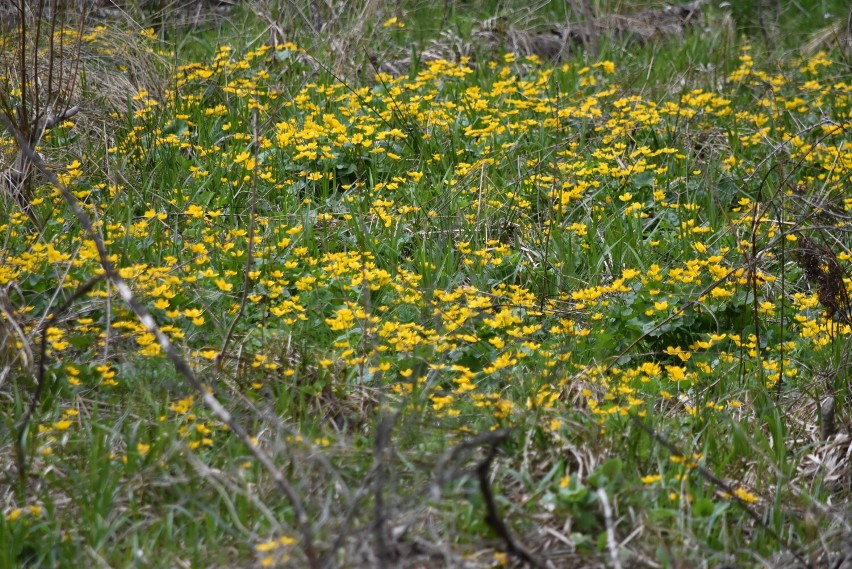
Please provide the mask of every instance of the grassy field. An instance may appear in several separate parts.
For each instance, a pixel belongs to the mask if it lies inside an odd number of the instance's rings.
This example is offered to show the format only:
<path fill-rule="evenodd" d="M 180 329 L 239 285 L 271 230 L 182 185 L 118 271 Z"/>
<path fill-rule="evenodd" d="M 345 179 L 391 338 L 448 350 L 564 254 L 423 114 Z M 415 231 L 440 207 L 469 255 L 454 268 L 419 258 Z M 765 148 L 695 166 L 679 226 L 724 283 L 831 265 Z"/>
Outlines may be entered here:
<path fill-rule="evenodd" d="M 852 51 L 844 41 L 848 5 L 840 0 L 783 3 L 779 15 L 709 6 L 664 28 L 664 13 L 640 3 L 561 2 L 514 9 L 506 4 L 350 2 L 332 17 L 320 3 L 263 1 L 239 6 L 225 20 L 182 29 L 140 12 L 135 20 L 90 18 L 83 27 L 29 32 L 63 39 L 70 56 L 20 55 L 21 29 L 5 31 L 0 110 L 8 118 L 57 72 L 56 105 L 79 105 L 79 113 L 47 129 L 33 156 L 8 131 L 0 140 L 1 167 L 26 157 L 35 173 L 25 192 L 6 192 L 0 224 L 0 567 L 852 567 L 852 453 L 850 391 L 852 196 Z"/>

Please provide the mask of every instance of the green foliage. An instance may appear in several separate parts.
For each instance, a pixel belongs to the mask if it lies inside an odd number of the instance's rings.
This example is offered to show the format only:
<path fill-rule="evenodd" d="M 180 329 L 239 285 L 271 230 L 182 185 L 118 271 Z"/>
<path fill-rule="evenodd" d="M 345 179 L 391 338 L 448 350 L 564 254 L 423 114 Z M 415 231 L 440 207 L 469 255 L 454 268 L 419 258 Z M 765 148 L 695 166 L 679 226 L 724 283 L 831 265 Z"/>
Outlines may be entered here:
<path fill-rule="evenodd" d="M 608 528 L 634 553 L 668 566 L 754 562 L 796 552 L 827 560 L 843 540 L 839 522 L 848 511 L 849 492 L 809 458 L 843 450 L 814 435 L 815 403 L 833 397 L 840 421 L 848 420 L 848 316 L 827 310 L 832 301 L 848 310 L 847 280 L 830 281 L 831 263 L 849 265 L 849 87 L 840 51 L 780 55 L 713 27 L 638 47 L 602 39 L 599 59 L 585 53 L 555 63 L 521 53 L 480 53 L 474 58 L 418 60 L 400 74 L 369 72 L 348 80 L 315 61 L 334 46 L 268 45 L 235 32 L 260 29 L 260 22 L 242 11 L 231 42 L 209 31 L 174 45 L 170 30 L 143 35 L 151 54 L 168 55 L 163 85 L 140 86 L 110 118 L 108 141 L 70 123 L 48 131 L 42 149 L 96 224 L 123 276 L 196 372 L 270 454 L 303 499 L 320 548 L 342 567 L 358 563 L 354 542 L 375 529 L 379 484 L 395 540 L 436 540 L 454 557 L 493 548 L 481 566 L 503 562 L 477 476 L 487 445 L 470 444 L 471 437 L 513 428 L 489 474 L 496 506 L 512 532 L 544 558 L 551 553 L 536 532 L 543 528 L 591 565 L 609 557 Z M 0 218 L 4 413 L 0 451 L 10 458 L 42 364 L 46 383 L 22 438 L 27 467 L 18 482 L 12 460 L 0 521 L 0 565 L 72 566 L 84 559 L 113 566 L 303 566 L 295 511 L 245 449 L 177 376 L 152 337 L 103 280 L 46 327 L 47 318 L 86 281 L 102 272 L 93 246 L 55 190 L 43 184 L 33 201 L 40 227 L 13 209 Z M 417 53 L 441 16 L 435 5 L 418 5 L 369 24 L 381 42 Z M 468 38 L 481 14 L 451 1 L 448 23 Z M 127 30 L 92 30 L 84 41 L 103 52 Z M 816 268 L 802 260 L 803 239 L 819 243 Z M 563 16 L 568 3 L 555 3 L 534 17 Z M 801 14 L 784 26 L 820 25 Z M 393 424 L 384 444 L 378 424 Z M 737 25 L 753 17 L 734 8 Z"/>

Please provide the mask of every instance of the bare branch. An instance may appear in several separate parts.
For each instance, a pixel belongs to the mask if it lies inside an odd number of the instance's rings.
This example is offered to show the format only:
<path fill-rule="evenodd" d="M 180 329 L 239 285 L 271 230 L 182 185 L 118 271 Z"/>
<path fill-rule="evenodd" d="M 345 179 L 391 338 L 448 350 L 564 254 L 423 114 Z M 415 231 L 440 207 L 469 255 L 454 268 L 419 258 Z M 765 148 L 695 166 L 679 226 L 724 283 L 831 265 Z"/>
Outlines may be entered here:
<path fill-rule="evenodd" d="M 546 566 L 536 558 L 521 544 L 515 540 L 506 524 L 499 514 L 489 479 L 490 468 L 499 446 L 511 433 L 511 430 L 506 429 L 489 433 L 493 435 L 489 442 L 489 447 L 487 456 L 476 468 L 481 493 L 485 502 L 487 512 L 485 520 L 487 525 L 498 535 L 505 545 L 508 553 L 529 565 L 535 568 L 542 568 Z"/>

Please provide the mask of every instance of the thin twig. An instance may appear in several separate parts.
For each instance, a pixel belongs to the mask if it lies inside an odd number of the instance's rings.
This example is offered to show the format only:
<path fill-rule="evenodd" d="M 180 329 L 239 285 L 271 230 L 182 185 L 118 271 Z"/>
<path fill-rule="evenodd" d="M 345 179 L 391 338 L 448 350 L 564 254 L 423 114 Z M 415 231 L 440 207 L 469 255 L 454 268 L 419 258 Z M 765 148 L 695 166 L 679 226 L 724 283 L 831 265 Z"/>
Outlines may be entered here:
<path fill-rule="evenodd" d="M 489 477 L 491 465 L 496 455 L 499 446 L 510 434 L 512 430 L 504 429 L 490 433 L 489 448 L 485 459 L 479 463 L 476 469 L 479 485 L 486 507 L 486 515 L 485 522 L 498 536 L 506 546 L 507 553 L 535 568 L 542 568 L 546 567 L 537 559 L 521 544 L 514 539 L 506 524 L 499 514 L 492 489 Z"/>
<path fill-rule="evenodd" d="M 448 482 L 453 476 L 453 471 L 449 468 L 450 463 L 455 462 L 458 457 L 462 452 L 472 450 L 487 444 L 491 444 L 497 437 L 501 437 L 505 438 L 504 430 L 491 432 L 484 432 L 468 438 L 444 452 L 436 463 L 432 483 L 432 499 L 436 501 L 440 500 L 442 486 Z"/>

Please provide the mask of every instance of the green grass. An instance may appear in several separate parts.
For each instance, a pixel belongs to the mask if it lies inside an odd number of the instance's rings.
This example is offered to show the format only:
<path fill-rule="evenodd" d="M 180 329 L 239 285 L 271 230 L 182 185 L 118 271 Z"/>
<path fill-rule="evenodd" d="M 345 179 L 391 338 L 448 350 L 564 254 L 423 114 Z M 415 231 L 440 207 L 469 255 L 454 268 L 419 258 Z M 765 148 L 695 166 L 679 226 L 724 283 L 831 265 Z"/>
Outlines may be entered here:
<path fill-rule="evenodd" d="M 487 504 L 475 469 L 486 463 L 495 503 L 512 536 L 537 558 L 561 566 L 793 566 L 797 555 L 817 567 L 834 566 L 849 538 L 849 337 L 848 278 L 850 254 L 850 76 L 847 58 L 835 45 L 805 55 L 796 48 L 825 22 L 813 14 L 842 14 L 842 3 L 811 2 L 804 11 L 785 6 L 775 51 L 749 29 L 753 15 L 735 13 L 740 28 L 723 26 L 719 10 L 709 8 L 706 28 L 640 45 L 602 38 L 598 58 L 587 52 L 553 62 L 476 47 L 471 59 L 421 61 L 396 76 L 366 66 L 369 52 L 349 52 L 361 73 L 338 72 L 334 47 L 302 30 L 299 47 L 264 48 L 265 24 L 244 7 L 229 24 L 172 44 L 168 28 L 146 38 L 113 26 L 86 39 L 85 50 L 98 54 L 101 74 L 130 62 L 122 44 L 149 56 L 146 77 L 161 77 L 131 93 L 94 93 L 117 107 L 50 130 L 40 149 L 95 220 L 118 268 L 204 383 L 248 430 L 299 494 L 326 566 L 377 566 L 384 541 L 391 552 L 386 566 L 499 566 L 516 562 L 485 517 Z M 101 268 L 93 247 L 54 188 L 38 182 L 34 222 L 10 206 L 2 218 L 2 379 L 0 566 L 307 566 L 297 513 L 253 456 L 173 369 L 151 336 L 103 280 L 47 329 L 47 356 L 38 361 L 43 321 Z M 440 12 L 423 5 L 395 12 L 382 5 L 358 41 L 390 57 L 424 52 L 440 27 Z M 564 17 L 565 3 L 530 13 L 452 3 L 446 26 L 466 42 L 480 18 L 508 14 L 515 25 Z M 44 365 L 46 384 L 24 438 L 25 478 L 14 453 L 16 435 L 34 393 L 37 365 Z M 837 434 L 824 438 L 819 427 L 827 399 L 833 401 Z M 486 462 L 491 432 L 510 429 L 493 462 Z M 406 27 L 381 26 L 392 15 Z M 333 22 L 342 38 L 348 19 Z"/>

